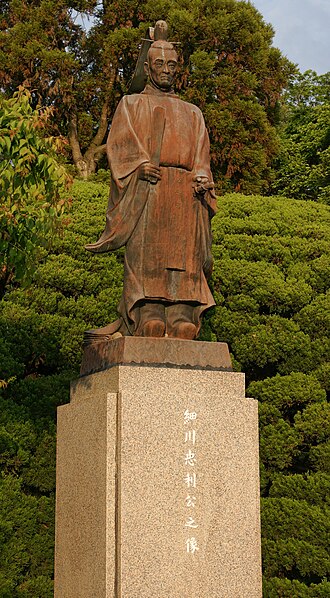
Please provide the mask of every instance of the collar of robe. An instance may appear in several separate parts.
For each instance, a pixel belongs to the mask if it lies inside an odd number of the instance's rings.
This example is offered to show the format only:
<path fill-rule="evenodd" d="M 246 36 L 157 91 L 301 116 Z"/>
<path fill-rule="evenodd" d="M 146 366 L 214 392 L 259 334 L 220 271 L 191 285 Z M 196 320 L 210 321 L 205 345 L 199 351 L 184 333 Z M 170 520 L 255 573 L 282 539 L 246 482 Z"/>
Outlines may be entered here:
<path fill-rule="evenodd" d="M 174 92 L 172 89 L 168 91 L 164 91 L 156 87 L 149 83 L 148 82 L 144 89 L 141 93 L 144 94 L 154 95 L 163 96 L 178 97 Z"/>

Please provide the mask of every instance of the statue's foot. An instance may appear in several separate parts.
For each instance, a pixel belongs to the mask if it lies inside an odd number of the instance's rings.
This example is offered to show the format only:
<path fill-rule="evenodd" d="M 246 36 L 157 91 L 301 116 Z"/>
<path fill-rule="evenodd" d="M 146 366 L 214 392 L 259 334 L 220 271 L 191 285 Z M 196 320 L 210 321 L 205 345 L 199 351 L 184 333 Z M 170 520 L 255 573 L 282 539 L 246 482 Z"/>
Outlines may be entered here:
<path fill-rule="evenodd" d="M 142 329 L 142 336 L 147 337 L 163 337 L 165 333 L 165 324 L 163 321 L 159 320 L 148 320 L 144 325 Z"/>
<path fill-rule="evenodd" d="M 191 322 L 179 322 L 174 326 L 170 328 L 172 329 L 168 332 L 168 336 L 173 338 L 177 338 L 189 340 L 194 340 L 197 335 L 197 327 Z"/>

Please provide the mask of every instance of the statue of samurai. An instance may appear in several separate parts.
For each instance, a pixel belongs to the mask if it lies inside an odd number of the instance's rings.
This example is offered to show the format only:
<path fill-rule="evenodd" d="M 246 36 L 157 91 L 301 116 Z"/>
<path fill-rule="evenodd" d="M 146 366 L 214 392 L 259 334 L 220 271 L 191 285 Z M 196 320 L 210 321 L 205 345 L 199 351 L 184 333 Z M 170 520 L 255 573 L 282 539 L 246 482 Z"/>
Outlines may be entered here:
<path fill-rule="evenodd" d="M 107 143 L 107 153 L 112 176 L 111 190 L 104 231 L 98 242 L 85 247 L 91 252 L 107 252 L 125 245 L 124 286 L 119 308 L 120 319 L 104 328 L 86 333 L 90 342 L 125 335 L 195 339 L 200 331 L 202 313 L 215 304 L 207 283 L 212 268 L 210 220 L 215 213 L 216 205 L 209 153 L 209 139 L 202 114 L 198 107 L 182 100 L 172 91 L 178 65 L 178 57 L 174 46 L 166 40 L 166 23 L 159 21 L 155 28 L 155 40 L 150 46 L 143 66 L 147 82 L 142 92 L 124 96 L 120 102 L 113 118 Z"/>

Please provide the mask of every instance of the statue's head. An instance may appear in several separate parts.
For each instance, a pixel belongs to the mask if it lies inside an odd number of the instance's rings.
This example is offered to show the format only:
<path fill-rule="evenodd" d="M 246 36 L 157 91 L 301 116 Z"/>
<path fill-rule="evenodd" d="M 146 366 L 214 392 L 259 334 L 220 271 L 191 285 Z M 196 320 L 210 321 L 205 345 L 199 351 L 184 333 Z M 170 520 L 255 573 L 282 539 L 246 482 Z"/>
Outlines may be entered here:
<path fill-rule="evenodd" d="M 178 63 L 178 57 L 173 45 L 169 42 L 161 39 L 154 42 L 150 46 L 145 64 L 145 72 L 147 75 L 151 84 L 155 87 L 165 92 L 171 90 L 176 74 Z"/>

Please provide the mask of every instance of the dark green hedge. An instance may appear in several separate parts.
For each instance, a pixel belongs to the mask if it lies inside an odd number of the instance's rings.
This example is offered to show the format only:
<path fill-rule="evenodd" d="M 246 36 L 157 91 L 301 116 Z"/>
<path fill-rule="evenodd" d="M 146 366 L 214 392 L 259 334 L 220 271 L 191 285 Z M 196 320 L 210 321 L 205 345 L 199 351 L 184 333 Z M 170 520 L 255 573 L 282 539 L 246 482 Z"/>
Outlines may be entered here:
<path fill-rule="evenodd" d="M 264 598 L 324 597 L 330 595 L 330 584 L 325 580 L 329 567 L 327 548 L 329 513 L 329 411 L 326 393 L 329 387 L 329 339 L 330 219 L 328 206 L 304 201 L 231 194 L 220 199 L 218 213 L 214 220 L 214 248 L 215 264 L 212 286 L 217 305 L 205 318 L 201 339 L 228 341 L 236 369 L 245 371 L 248 383 L 247 394 L 259 399 L 264 580 Z M 52 596 L 53 520 L 55 481 L 55 407 L 68 401 L 69 381 L 78 376 L 83 330 L 110 322 L 116 318 L 116 308 L 121 292 L 123 269 L 123 249 L 110 255 L 92 256 L 83 249 L 85 243 L 96 239 L 102 229 L 108 190 L 106 183 L 77 181 L 74 186 L 72 208 L 61 236 L 53 240 L 53 246 L 37 266 L 33 286 L 9 289 L 0 305 L 0 355 L 2 387 L 0 399 L 0 448 L 2 471 L 0 491 L 0 598 L 47 598 Z"/>

